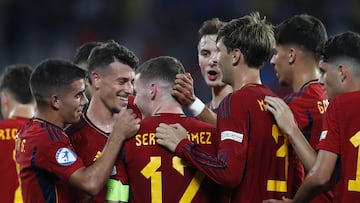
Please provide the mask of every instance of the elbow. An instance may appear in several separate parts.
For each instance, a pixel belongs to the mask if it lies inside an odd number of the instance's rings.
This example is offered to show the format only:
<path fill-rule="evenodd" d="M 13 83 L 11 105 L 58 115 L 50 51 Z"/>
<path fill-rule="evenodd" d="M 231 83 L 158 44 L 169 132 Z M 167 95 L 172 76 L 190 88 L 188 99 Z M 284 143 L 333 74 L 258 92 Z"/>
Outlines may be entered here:
<path fill-rule="evenodd" d="M 104 187 L 99 187 L 99 185 L 94 183 L 91 183 L 90 181 L 86 183 L 87 184 L 83 186 L 84 192 L 85 192 L 89 195 L 94 196 L 98 194 L 101 190 Z"/>
<path fill-rule="evenodd" d="M 324 173 L 321 173 L 317 171 L 313 171 L 311 170 L 308 175 L 308 176 L 312 177 L 313 183 L 313 184 L 319 187 L 325 187 L 329 185 L 330 183 L 331 185 L 331 178 L 332 178 L 330 174 L 330 176 Z"/>

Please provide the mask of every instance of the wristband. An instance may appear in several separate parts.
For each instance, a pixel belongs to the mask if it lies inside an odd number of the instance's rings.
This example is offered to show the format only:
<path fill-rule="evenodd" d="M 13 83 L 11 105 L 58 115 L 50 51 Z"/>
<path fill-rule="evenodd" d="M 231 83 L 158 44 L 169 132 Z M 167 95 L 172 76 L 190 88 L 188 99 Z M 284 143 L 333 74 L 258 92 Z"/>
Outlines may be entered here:
<path fill-rule="evenodd" d="M 120 180 L 109 179 L 107 182 L 107 187 L 106 200 L 113 201 L 115 201 L 128 202 L 129 196 L 129 185 L 123 185 Z"/>
<path fill-rule="evenodd" d="M 200 99 L 196 97 L 195 101 L 189 106 L 189 111 L 196 117 L 202 112 L 205 107 L 205 105 Z"/>

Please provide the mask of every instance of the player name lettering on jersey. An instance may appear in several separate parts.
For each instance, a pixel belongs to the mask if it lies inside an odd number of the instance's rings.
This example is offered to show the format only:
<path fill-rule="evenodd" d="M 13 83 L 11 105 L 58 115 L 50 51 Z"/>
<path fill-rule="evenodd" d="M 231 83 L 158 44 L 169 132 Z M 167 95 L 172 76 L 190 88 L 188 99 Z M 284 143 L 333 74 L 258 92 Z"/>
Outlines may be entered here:
<path fill-rule="evenodd" d="M 258 99 L 257 101 L 259 106 L 262 112 L 263 111 L 267 111 L 267 104 L 263 99 L 261 100 Z"/>
<path fill-rule="evenodd" d="M 319 101 L 317 101 L 317 105 L 318 109 L 321 114 L 324 114 L 329 104 L 329 102 L 326 98 L 325 100 Z"/>
<path fill-rule="evenodd" d="M 196 143 L 197 144 L 201 144 L 210 145 L 212 144 L 211 137 L 212 136 L 211 132 L 202 131 L 200 132 L 187 132 L 187 136 L 189 140 Z M 155 133 L 146 133 L 144 134 L 137 134 L 135 137 L 136 143 L 135 141 L 136 146 L 140 146 L 155 145 L 156 143 L 155 137 Z"/>
<path fill-rule="evenodd" d="M 14 140 L 16 139 L 16 135 L 18 130 L 17 128 L 6 128 L 4 129 L 0 129 L 0 140 Z"/>
<path fill-rule="evenodd" d="M 212 144 L 211 137 L 212 136 L 211 132 L 210 132 L 200 131 L 202 132 L 191 133 L 187 132 L 187 136 L 189 140 L 196 143 L 197 144 L 201 144 L 208 145 Z"/>
<path fill-rule="evenodd" d="M 135 136 L 136 142 L 136 146 L 150 145 L 154 145 L 156 144 L 155 137 L 155 133 L 146 133 L 142 134 L 138 134 Z"/>

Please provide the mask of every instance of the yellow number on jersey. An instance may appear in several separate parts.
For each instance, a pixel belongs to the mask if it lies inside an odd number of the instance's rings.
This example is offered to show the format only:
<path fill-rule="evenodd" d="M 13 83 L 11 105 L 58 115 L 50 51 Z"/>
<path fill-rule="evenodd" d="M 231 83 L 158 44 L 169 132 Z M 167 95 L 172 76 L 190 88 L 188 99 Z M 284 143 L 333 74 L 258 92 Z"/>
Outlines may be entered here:
<path fill-rule="evenodd" d="M 359 154 L 360 150 L 359 146 L 360 144 L 360 131 L 358 131 L 355 135 L 350 138 L 350 142 L 352 143 L 355 148 L 358 148 L 357 163 L 356 175 L 356 179 L 354 180 L 349 180 L 348 183 L 348 191 L 353 191 L 360 192 L 360 158 Z"/>
<path fill-rule="evenodd" d="M 160 168 L 161 164 L 161 156 L 152 156 L 149 163 L 141 170 L 142 175 L 146 178 L 151 180 L 151 203 L 162 203 L 162 171 L 156 171 Z M 192 198 L 193 199 L 200 187 L 200 185 L 203 180 L 205 176 L 201 172 L 197 171 L 195 175 L 186 189 L 184 193 L 179 201 L 179 203 L 191 202 Z M 184 177 L 184 169 L 186 166 L 182 160 L 176 156 L 172 160 L 172 167 L 180 174 Z"/>
<path fill-rule="evenodd" d="M 277 149 L 276 153 L 276 157 L 281 157 L 285 159 L 285 180 L 268 180 L 267 183 L 267 191 L 283 192 L 287 192 L 287 188 L 288 168 L 289 163 L 288 158 L 288 146 L 287 148 L 288 143 L 287 139 L 285 136 L 284 143 Z M 272 125 L 272 135 L 277 144 L 280 136 L 284 136 L 283 135 L 279 130 L 277 126 L 278 125 Z"/>

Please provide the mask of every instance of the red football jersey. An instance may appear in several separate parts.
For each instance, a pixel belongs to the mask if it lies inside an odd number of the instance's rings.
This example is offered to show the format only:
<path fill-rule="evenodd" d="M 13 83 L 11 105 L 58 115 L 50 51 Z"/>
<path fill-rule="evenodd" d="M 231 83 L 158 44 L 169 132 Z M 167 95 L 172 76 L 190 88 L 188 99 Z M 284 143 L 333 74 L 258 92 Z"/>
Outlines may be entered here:
<path fill-rule="evenodd" d="M 15 192 L 19 185 L 18 178 L 15 165 L 14 154 L 15 139 L 19 128 L 29 120 L 28 118 L 16 117 L 12 119 L 1 120 L 0 123 L 0 173 L 1 177 L 0 188 L 0 192 L 1 202 L 8 203 L 14 203 L 14 196 Z"/>
<path fill-rule="evenodd" d="M 271 90 L 264 86 L 255 84 L 245 86 L 224 98 L 218 109 L 217 116 L 218 132 L 221 138 L 219 142 L 219 149 L 216 157 L 204 153 L 201 146 L 198 146 L 184 140 L 177 146 L 176 152 L 180 157 L 184 157 L 188 160 L 214 181 L 225 186 L 233 188 L 232 193 L 231 202 L 261 202 L 266 199 L 273 198 L 281 199 L 282 196 L 291 197 L 294 192 L 292 187 L 293 183 L 293 175 L 294 167 L 293 162 L 294 156 L 290 150 L 288 140 L 280 132 L 271 113 L 267 111 L 264 99 L 265 95 L 276 96 Z"/>
<path fill-rule="evenodd" d="M 288 95 L 283 99 L 289 106 L 299 127 L 311 146 L 315 149 L 319 141 L 320 136 L 322 129 L 323 117 L 329 103 L 327 95 L 325 90 L 321 84 L 316 80 L 311 80 L 305 84 L 300 88 L 299 92 L 295 92 Z M 332 202 L 332 193 L 329 192 L 319 195 L 310 202 L 312 203 L 319 203 Z M 301 184 L 302 180 L 297 180 L 295 184 L 298 186 Z M 299 166 L 299 170 L 303 170 L 303 166 Z"/>
<path fill-rule="evenodd" d="M 192 167 L 186 162 L 164 148 L 156 144 L 155 137 L 156 129 L 160 123 L 172 124 L 177 123 L 181 124 L 188 132 L 188 137 L 190 141 L 204 147 L 209 154 L 215 154 L 217 139 L 215 126 L 210 125 L 199 121 L 193 118 L 189 118 L 183 115 L 166 113 L 146 118 L 141 122 L 140 129 L 136 136 L 125 142 L 122 151 L 122 158 L 127 171 L 131 194 L 130 198 L 132 202 L 196 202 L 200 203 L 211 202 L 219 202 L 217 198 L 219 191 L 216 187 L 215 183 L 206 178 L 204 174 Z"/>
<path fill-rule="evenodd" d="M 331 100 L 324 118 L 323 129 L 317 148 L 338 154 L 340 164 L 336 168 L 338 176 L 334 191 L 334 203 L 341 202 L 358 202 L 360 198 L 360 153 L 359 149 L 360 145 L 360 112 L 357 101 L 360 99 L 360 92 L 356 91 L 339 95 Z"/>
<path fill-rule="evenodd" d="M 328 105 L 328 98 L 325 90 L 321 84 L 316 80 L 312 80 L 307 83 L 301 88 L 299 92 L 292 93 L 284 98 L 284 101 L 288 104 L 294 115 L 294 117 L 297 122 L 298 126 L 301 130 L 306 138 L 314 149 L 315 149 L 319 141 L 320 136 L 322 129 L 322 119 Z"/>
<path fill-rule="evenodd" d="M 142 114 L 140 110 L 134 103 L 135 96 L 131 95 L 130 94 L 128 101 L 128 106 L 127 104 L 128 109 L 132 109 L 135 114 L 136 114 L 137 118 L 141 118 L 140 119 L 142 118 Z"/>
<path fill-rule="evenodd" d="M 109 135 L 109 133 L 104 132 L 93 124 L 91 122 L 86 116 L 87 115 L 83 114 L 82 115 L 79 123 L 73 124 L 64 131 L 68 134 L 72 144 L 77 154 L 83 162 L 86 167 L 87 167 L 94 163 L 101 154 L 106 143 Z M 103 203 L 105 200 L 106 190 L 105 186 L 97 195 L 91 198 L 91 202 L 95 203 Z M 87 197 L 85 193 L 81 191 L 74 190 L 74 196 L 76 196 L 77 202 L 86 202 Z"/>
<path fill-rule="evenodd" d="M 30 203 L 34 202 L 41 203 L 66 203 L 75 202 L 72 198 L 72 188 L 67 183 L 68 179 L 72 173 L 84 166 L 82 161 L 76 155 L 68 137 L 62 129 L 55 125 L 46 121 L 34 118 L 24 125 L 19 131 L 15 146 L 16 152 L 16 160 L 20 167 L 20 176 L 22 192 L 24 203 Z"/>

